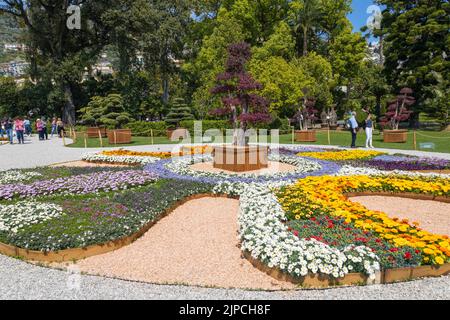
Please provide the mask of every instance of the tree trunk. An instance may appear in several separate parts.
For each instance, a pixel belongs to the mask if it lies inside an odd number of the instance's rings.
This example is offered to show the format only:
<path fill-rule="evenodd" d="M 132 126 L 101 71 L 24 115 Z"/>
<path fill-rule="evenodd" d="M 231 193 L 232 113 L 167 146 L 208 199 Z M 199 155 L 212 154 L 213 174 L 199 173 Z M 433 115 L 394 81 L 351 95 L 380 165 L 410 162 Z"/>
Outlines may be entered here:
<path fill-rule="evenodd" d="M 303 27 L 303 56 L 307 56 L 308 52 L 308 38 L 307 40 L 308 29 L 305 27 Z"/>
<path fill-rule="evenodd" d="M 376 104 L 375 111 L 376 117 L 377 123 L 381 117 L 381 101 L 382 97 L 379 95 L 377 95 L 376 98 Z"/>
<path fill-rule="evenodd" d="M 75 116 L 75 106 L 73 100 L 73 96 L 71 88 L 69 84 L 64 84 L 65 104 L 63 110 L 63 122 L 71 126 L 74 126 L 76 121 Z"/>
<path fill-rule="evenodd" d="M 169 80 L 167 76 L 165 74 L 163 81 L 163 102 L 166 104 L 170 103 L 169 102 Z"/>

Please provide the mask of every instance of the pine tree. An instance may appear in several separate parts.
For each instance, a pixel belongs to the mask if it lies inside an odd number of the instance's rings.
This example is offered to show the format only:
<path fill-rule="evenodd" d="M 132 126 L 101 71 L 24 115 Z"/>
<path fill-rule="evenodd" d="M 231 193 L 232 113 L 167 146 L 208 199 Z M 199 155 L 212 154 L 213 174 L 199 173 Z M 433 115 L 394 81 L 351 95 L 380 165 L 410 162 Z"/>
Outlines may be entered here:
<path fill-rule="evenodd" d="M 186 104 L 184 99 L 182 98 L 175 98 L 169 113 L 166 118 L 165 121 L 169 126 L 170 127 L 175 128 L 173 127 L 178 127 L 181 121 L 190 120 L 194 120 L 194 116 L 192 115 L 191 110 Z"/>

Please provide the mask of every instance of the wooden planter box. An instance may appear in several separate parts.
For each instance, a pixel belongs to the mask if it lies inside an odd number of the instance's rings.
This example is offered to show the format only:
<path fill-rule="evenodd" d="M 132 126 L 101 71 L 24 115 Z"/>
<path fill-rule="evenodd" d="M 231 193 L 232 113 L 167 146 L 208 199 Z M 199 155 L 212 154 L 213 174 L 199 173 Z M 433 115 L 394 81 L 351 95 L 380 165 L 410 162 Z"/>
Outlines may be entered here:
<path fill-rule="evenodd" d="M 89 139 L 90 138 L 99 138 L 99 131 L 100 133 L 102 138 L 108 137 L 107 136 L 107 129 L 104 127 L 88 127 L 86 132 Z"/>
<path fill-rule="evenodd" d="M 132 131 L 129 129 L 119 129 L 117 130 L 108 130 L 107 132 L 109 144 L 127 144 L 131 143 L 132 139 Z"/>
<path fill-rule="evenodd" d="M 183 138 L 181 139 L 185 139 L 188 137 L 189 133 L 188 129 L 180 128 L 178 129 L 167 129 L 167 137 L 170 141 L 174 136 L 176 139 Z"/>
<path fill-rule="evenodd" d="M 383 132 L 384 142 L 387 143 L 406 143 L 408 138 L 408 130 L 384 130 Z"/>
<path fill-rule="evenodd" d="M 214 147 L 213 155 L 214 159 L 214 168 L 235 172 L 242 172 L 259 170 L 264 168 L 268 168 L 268 156 L 269 148 L 261 146 L 246 146 L 244 147 L 223 145 L 223 146 Z"/>
<path fill-rule="evenodd" d="M 311 130 L 303 131 L 298 130 L 296 131 L 295 132 L 295 141 L 298 142 L 315 142 L 317 141 L 316 136 L 316 132 L 315 130 Z"/>

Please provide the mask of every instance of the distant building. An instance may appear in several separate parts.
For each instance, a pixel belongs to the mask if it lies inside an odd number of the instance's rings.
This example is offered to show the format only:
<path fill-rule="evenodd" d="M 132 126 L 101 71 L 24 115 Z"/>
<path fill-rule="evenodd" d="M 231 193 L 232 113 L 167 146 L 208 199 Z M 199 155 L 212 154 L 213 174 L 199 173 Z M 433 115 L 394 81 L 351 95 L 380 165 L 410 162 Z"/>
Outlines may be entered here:
<path fill-rule="evenodd" d="M 380 64 L 379 65 L 383 64 L 384 58 L 384 57 L 380 43 L 369 43 L 368 46 L 369 55 L 369 59 L 376 64 Z"/>

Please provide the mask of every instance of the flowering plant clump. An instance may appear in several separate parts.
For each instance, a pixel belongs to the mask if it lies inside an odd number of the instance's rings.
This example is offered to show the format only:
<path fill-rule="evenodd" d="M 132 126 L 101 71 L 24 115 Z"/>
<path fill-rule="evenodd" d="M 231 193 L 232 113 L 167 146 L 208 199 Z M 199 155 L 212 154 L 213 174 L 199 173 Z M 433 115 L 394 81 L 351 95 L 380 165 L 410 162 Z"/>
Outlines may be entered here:
<path fill-rule="evenodd" d="M 288 223 L 290 231 L 297 237 L 308 240 L 315 239 L 328 245 L 342 249 L 350 245 L 365 246 L 369 247 L 380 259 L 381 266 L 386 269 L 416 266 L 420 265 L 422 258 L 419 250 L 407 246 L 398 248 L 377 236 L 372 232 L 357 228 L 351 223 L 346 222 L 344 218 L 331 217 L 327 215 L 322 215 L 306 220 L 295 220 Z"/>
<path fill-rule="evenodd" d="M 156 180 L 156 176 L 152 173 L 133 170 L 126 170 L 122 171 L 107 171 L 90 174 L 59 178 L 55 179 L 38 181 L 28 184 L 12 184 L 0 186 L 0 200 L 9 200 L 15 198 L 23 198 L 52 195 L 55 194 L 85 194 L 96 193 L 102 191 L 106 192 L 126 189 L 130 187 L 148 184 Z"/>
<path fill-rule="evenodd" d="M 417 178 L 433 178 L 450 179 L 450 174 L 444 174 L 432 172 L 403 171 L 399 170 L 389 171 L 385 171 L 374 168 L 366 167 L 355 167 L 351 165 L 343 165 L 339 171 L 335 176 L 351 176 L 355 175 L 378 176 L 401 176 Z"/>
<path fill-rule="evenodd" d="M 323 160 L 336 161 L 357 160 L 370 159 L 384 154 L 385 153 L 375 151 L 359 150 L 343 150 L 339 151 L 315 152 L 302 152 L 298 154 L 300 156 L 313 158 Z"/>
<path fill-rule="evenodd" d="M 164 213 L 177 202 L 195 194 L 204 193 L 211 193 L 211 186 L 206 184 L 178 181 L 161 180 L 153 184 L 137 188 L 118 191 L 106 194 L 79 197 L 63 198 L 57 198 L 54 205 L 50 205 L 50 209 L 54 207 L 57 208 L 56 214 L 51 214 L 46 204 L 37 203 L 37 208 L 42 205 L 46 210 L 47 214 L 39 214 L 39 217 L 44 216 L 49 219 L 32 220 L 32 223 L 26 224 L 15 219 L 15 210 L 20 210 L 14 203 L 4 210 L 13 212 L 7 217 L 15 224 L 22 223 L 22 227 L 18 229 L 16 233 L 8 232 L 0 232 L 0 241 L 6 243 L 31 250 L 46 251 L 55 251 L 73 248 L 82 248 L 90 245 L 101 244 L 128 236 L 135 233 L 148 223 L 154 221 Z M 32 217 L 38 214 L 33 210 L 28 212 Z"/>
<path fill-rule="evenodd" d="M 47 203 L 43 203 L 32 201 L 24 201 L 11 205 L 0 205 L 0 232 L 16 233 L 23 228 L 55 218 L 62 214 L 62 208 L 58 205 Z"/>
<path fill-rule="evenodd" d="M 160 178 L 184 180 L 196 181 L 200 181 L 212 184 L 216 184 L 225 181 L 237 183 L 264 183 L 280 181 L 294 181 L 302 177 L 337 173 L 340 168 L 337 164 L 318 160 L 308 159 L 292 156 L 276 155 L 270 154 L 269 161 L 277 161 L 295 166 L 297 169 L 291 172 L 264 173 L 260 174 L 240 174 L 221 172 L 212 172 L 198 171 L 190 168 L 193 164 L 201 162 L 213 162 L 212 156 L 206 155 L 201 155 L 191 156 L 157 162 L 146 166 L 144 170 L 156 173 Z"/>
<path fill-rule="evenodd" d="M 450 160 L 436 158 L 418 157 L 392 156 L 384 155 L 363 162 L 357 161 L 349 164 L 356 166 L 366 166 L 379 169 L 388 171 L 397 170 L 403 170 L 407 171 L 418 170 L 443 170 L 450 169 Z"/>
<path fill-rule="evenodd" d="M 172 156 L 171 152 L 140 152 L 121 149 L 120 150 L 106 151 L 101 152 L 102 155 L 111 156 L 126 156 L 147 157 L 152 157 L 165 159 L 173 157 Z"/>
<path fill-rule="evenodd" d="M 149 156 L 113 155 L 98 154 L 94 154 L 86 154 L 82 156 L 82 160 L 85 161 L 95 163 L 106 163 L 117 164 L 138 165 L 145 165 L 156 162 L 161 160 L 161 158 Z"/>
<path fill-rule="evenodd" d="M 258 259 L 270 267 L 275 267 L 295 277 L 303 277 L 310 273 L 327 275 L 336 278 L 341 278 L 350 272 L 362 272 L 374 279 L 376 272 L 380 270 L 379 259 L 370 249 L 364 246 L 351 245 L 341 250 L 332 247 L 314 239 L 308 240 L 300 239 L 294 235 L 282 221 L 286 219 L 285 213 L 273 192 L 265 186 L 252 185 L 247 187 L 241 195 L 240 201 L 239 230 L 242 243 L 241 248 L 251 254 L 253 258 Z"/>
<path fill-rule="evenodd" d="M 372 232 L 397 247 L 410 247 L 420 251 L 422 258 L 422 263 L 429 264 L 441 265 L 450 260 L 450 243 L 447 236 L 440 236 L 421 230 L 415 225 L 410 225 L 409 222 L 391 218 L 383 212 L 372 211 L 357 203 L 352 202 L 346 198 L 345 193 L 351 192 L 374 191 L 385 191 L 397 193 L 404 192 L 427 194 L 438 196 L 450 196 L 450 180 L 433 178 L 428 180 L 424 178 L 418 179 L 403 177 L 384 176 L 378 177 L 357 176 L 347 177 L 335 177 L 326 176 L 322 177 L 311 177 L 300 180 L 296 184 L 283 188 L 278 194 L 278 198 L 289 219 L 294 220 L 310 219 L 324 214 L 334 217 L 343 218 L 347 223 L 351 223 L 357 228 Z"/>
<path fill-rule="evenodd" d="M 12 170 L 8 171 L 1 171 L 0 174 L 0 185 L 3 184 L 15 183 L 24 182 L 28 181 L 34 178 L 42 176 L 42 174 L 38 172 L 26 172 L 18 170 Z"/>

